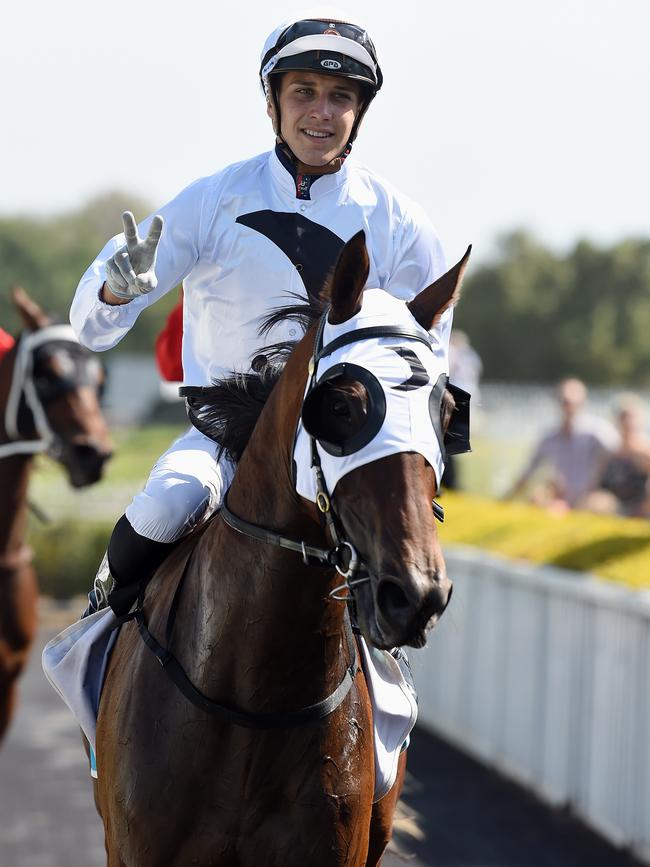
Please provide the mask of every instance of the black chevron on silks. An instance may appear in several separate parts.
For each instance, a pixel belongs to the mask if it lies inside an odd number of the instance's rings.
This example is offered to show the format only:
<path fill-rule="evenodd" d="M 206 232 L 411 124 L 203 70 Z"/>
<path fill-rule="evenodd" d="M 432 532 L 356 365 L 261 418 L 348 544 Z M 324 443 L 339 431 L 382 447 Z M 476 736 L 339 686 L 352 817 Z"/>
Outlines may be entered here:
<path fill-rule="evenodd" d="M 262 210 L 238 216 L 236 222 L 263 234 L 283 252 L 297 269 L 308 293 L 311 298 L 318 298 L 325 281 L 335 264 L 344 245 L 344 241 L 329 229 L 308 219 L 300 214 Z"/>
<path fill-rule="evenodd" d="M 410 349 L 402 347 L 386 347 L 406 360 L 411 370 L 411 377 L 399 385 L 392 388 L 395 390 L 413 390 L 427 385 L 430 381 L 428 373 L 415 353 Z"/>

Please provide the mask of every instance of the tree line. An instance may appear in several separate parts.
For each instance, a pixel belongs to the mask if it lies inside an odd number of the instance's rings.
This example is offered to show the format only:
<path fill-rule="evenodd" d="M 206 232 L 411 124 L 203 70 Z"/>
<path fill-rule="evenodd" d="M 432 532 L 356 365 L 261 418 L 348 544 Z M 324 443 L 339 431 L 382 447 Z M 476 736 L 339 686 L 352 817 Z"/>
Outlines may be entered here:
<path fill-rule="evenodd" d="M 502 238 L 494 262 L 469 269 L 462 302 L 455 313 L 455 325 L 466 332 L 484 362 L 484 379 L 517 382 L 550 382 L 571 374 L 593 384 L 643 386 L 650 384 L 650 239 L 626 239 L 608 248 L 581 239 L 565 254 L 554 253 L 525 232 L 515 232 Z"/>
<path fill-rule="evenodd" d="M 470 266 L 465 283 L 463 300 L 455 314 L 455 325 L 465 331 L 484 362 L 484 379 L 517 382 L 549 382 L 571 374 L 595 384 L 650 386 L 650 239 L 627 239 L 606 248 L 582 239 L 564 254 L 552 251 L 529 234 L 519 231 L 502 238 L 492 262 Z M 129 206 L 139 219 L 151 211 L 148 205 L 130 195 L 110 193 L 71 213 L 48 218 L 10 217 L 0 218 L 0 326 L 15 334 L 20 325 L 10 300 L 10 286 L 22 284 L 42 306 L 66 321 L 71 299 L 80 277 L 104 244 L 121 226 L 120 214 Z M 150 353 L 157 333 L 178 296 L 173 291 L 140 318 L 137 325 L 119 346 L 125 350 Z"/>
<path fill-rule="evenodd" d="M 21 324 L 11 301 L 11 286 L 20 285 L 47 311 L 62 321 L 68 321 L 70 304 L 80 278 L 107 241 L 122 228 L 121 213 L 128 208 L 141 220 L 151 212 L 150 206 L 132 195 L 115 192 L 99 197 L 80 209 L 70 213 L 46 218 L 20 217 L 5 217 L 0 219 L 0 326 L 16 335 Z M 177 298 L 177 293 L 171 291 L 166 297 L 140 317 L 136 326 L 123 340 L 116 351 L 151 352 L 155 338 Z"/>

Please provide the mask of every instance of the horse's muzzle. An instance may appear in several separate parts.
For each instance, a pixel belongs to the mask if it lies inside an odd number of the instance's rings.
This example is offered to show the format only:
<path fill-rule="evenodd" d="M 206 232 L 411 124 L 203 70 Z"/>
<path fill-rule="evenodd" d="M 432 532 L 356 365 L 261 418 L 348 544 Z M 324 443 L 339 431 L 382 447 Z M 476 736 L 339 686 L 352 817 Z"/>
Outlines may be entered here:
<path fill-rule="evenodd" d="M 59 457 L 60 462 L 64 465 L 67 470 L 71 486 L 77 488 L 85 487 L 93 484 L 101 479 L 105 463 L 111 458 L 112 452 L 88 442 L 79 444 L 65 444 Z"/>
<path fill-rule="evenodd" d="M 416 647 L 424 646 L 428 632 L 436 623 L 448 605 L 452 590 L 452 582 L 444 575 L 425 580 L 417 574 L 400 578 L 389 575 L 381 575 L 372 581 L 373 586 L 361 595 L 366 603 L 373 601 L 371 613 L 366 605 L 361 604 L 359 613 L 360 625 L 375 646 L 385 649 L 405 645 Z"/>

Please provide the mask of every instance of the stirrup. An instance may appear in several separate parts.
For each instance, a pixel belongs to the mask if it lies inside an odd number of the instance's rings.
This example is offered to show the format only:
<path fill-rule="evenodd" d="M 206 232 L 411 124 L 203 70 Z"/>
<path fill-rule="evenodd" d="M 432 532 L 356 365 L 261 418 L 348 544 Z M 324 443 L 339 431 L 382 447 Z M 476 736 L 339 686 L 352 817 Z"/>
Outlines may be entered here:
<path fill-rule="evenodd" d="M 107 553 L 105 553 L 99 567 L 91 590 L 88 595 L 88 605 L 80 617 L 82 619 L 103 609 L 108 606 L 108 597 L 115 586 L 115 581 L 110 572 Z"/>

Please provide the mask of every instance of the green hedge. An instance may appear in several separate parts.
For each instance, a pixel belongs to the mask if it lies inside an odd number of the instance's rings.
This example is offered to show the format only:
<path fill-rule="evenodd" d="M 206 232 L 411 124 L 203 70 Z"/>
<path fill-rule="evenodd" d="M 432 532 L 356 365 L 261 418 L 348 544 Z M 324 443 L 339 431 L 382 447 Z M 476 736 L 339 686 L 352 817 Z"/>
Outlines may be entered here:
<path fill-rule="evenodd" d="M 35 565 L 39 578 L 41 592 L 47 595 L 62 599 L 88 593 L 104 553 L 113 528 L 113 522 L 88 522 L 81 520 L 77 522 L 67 521 L 44 526 L 33 526 L 28 537 L 35 554 Z"/>
<path fill-rule="evenodd" d="M 495 501 L 472 496 L 446 493 L 442 500 L 447 518 L 439 530 L 443 543 L 456 543 L 475 546 L 509 557 L 550 564 L 572 570 L 584 571 L 637 588 L 650 588 L 650 522 L 576 512 L 558 515 L 520 503 Z M 91 522 L 66 520 L 52 525 L 32 525 L 29 542 L 35 550 L 35 560 L 43 593 L 58 598 L 67 598 L 88 591 L 106 547 L 113 525 L 112 521 Z"/>
<path fill-rule="evenodd" d="M 443 543 L 457 543 L 479 547 L 511 558 L 549 564 L 567 569 L 593 573 L 601 577 L 638 589 L 650 589 L 650 521 L 597 515 L 583 512 L 556 514 L 520 502 L 502 502 L 466 495 L 446 493 L 442 500 L 447 518 L 439 531 Z"/>

